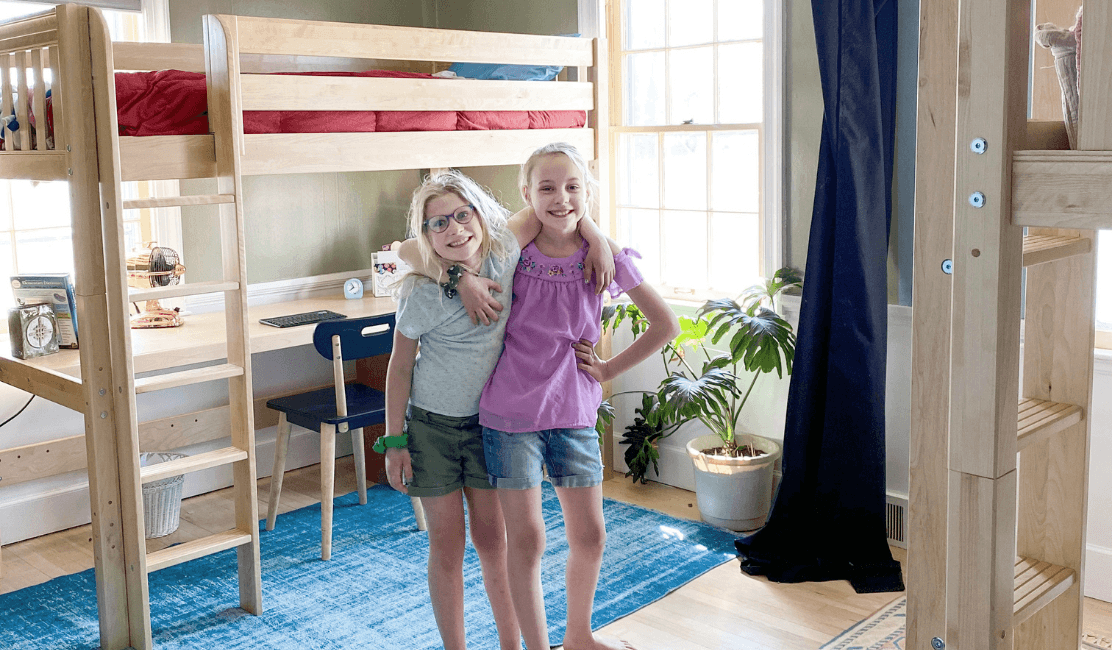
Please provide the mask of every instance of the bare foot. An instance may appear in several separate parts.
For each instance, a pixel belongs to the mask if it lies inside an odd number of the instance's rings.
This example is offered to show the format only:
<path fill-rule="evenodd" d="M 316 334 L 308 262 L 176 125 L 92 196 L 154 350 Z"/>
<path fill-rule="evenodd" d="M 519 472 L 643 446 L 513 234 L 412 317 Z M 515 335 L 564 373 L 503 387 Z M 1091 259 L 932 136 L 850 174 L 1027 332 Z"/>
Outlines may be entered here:
<path fill-rule="evenodd" d="M 563 648 L 565 650 L 636 650 L 633 645 L 625 641 L 604 637 L 592 636 L 592 638 L 587 639 L 583 642 L 570 640 L 565 638 Z"/>

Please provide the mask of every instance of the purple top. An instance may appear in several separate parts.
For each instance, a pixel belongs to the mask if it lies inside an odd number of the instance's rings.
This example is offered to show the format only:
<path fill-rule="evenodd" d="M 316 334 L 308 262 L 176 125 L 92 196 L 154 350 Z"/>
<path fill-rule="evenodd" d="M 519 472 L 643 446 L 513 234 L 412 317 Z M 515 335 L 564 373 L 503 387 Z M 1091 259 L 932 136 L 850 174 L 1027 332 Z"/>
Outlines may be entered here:
<path fill-rule="evenodd" d="M 503 352 L 483 391 L 480 403 L 480 421 L 483 426 L 507 432 L 528 432 L 561 428 L 587 428 L 595 425 L 602 392 L 600 384 L 586 372 L 578 369 L 573 343 L 581 339 L 597 342 L 600 337 L 602 296 L 594 294 L 593 285 L 583 282 L 583 263 L 589 247 L 585 241 L 578 251 L 566 258 L 551 258 L 544 255 L 531 243 L 522 251 L 514 277 L 512 305 L 506 326 Z M 642 277 L 630 257 L 631 249 L 626 249 L 614 256 L 616 268 L 615 281 L 607 288 L 613 297 L 640 285 Z"/>

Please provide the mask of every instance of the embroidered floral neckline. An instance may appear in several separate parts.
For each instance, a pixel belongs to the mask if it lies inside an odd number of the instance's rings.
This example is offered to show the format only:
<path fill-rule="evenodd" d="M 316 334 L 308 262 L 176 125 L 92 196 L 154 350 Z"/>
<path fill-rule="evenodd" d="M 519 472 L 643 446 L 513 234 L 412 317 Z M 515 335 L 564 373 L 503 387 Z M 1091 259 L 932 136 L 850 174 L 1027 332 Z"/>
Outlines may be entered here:
<path fill-rule="evenodd" d="M 583 278 L 584 261 L 588 248 L 587 242 L 583 242 L 580 248 L 570 256 L 562 258 L 552 258 L 541 253 L 532 242 L 523 250 L 519 259 L 517 272 L 543 279 L 560 282 L 579 280 Z"/>

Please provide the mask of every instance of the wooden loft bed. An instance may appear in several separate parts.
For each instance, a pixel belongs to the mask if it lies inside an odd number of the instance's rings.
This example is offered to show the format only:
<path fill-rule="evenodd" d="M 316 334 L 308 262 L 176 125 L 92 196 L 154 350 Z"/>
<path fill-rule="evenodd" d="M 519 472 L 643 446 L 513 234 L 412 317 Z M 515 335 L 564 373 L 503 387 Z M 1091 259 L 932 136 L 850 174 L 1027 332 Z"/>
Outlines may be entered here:
<path fill-rule="evenodd" d="M 1093 374 L 1096 228 L 1112 228 L 1112 103 L 1107 92 L 1112 86 L 1112 6 L 1086 2 L 1080 67 L 1081 107 L 1076 150 L 1070 150 L 1062 123 L 1057 80 L 1046 77 L 1046 60 L 1030 65 L 1032 10 L 1030 0 L 922 0 L 919 67 L 909 512 L 907 648 L 1074 650 L 1080 646 Z M 1038 0 L 1034 7 L 1036 21 L 1071 25 L 1079 1 Z M 1028 93 L 1036 99 L 1028 116 Z M 1025 300 L 1020 277 L 1026 271 Z"/>
<path fill-rule="evenodd" d="M 22 125 L 29 111 L 42 127 L 50 100 L 54 137 L 9 141 L 0 153 L 0 178 L 69 181 L 81 349 L 26 361 L 0 356 L 0 380 L 85 414 L 85 435 L 0 451 L 6 476 L 29 480 L 84 467 L 88 468 L 102 648 L 152 647 L 147 572 L 220 550 L 237 548 L 241 607 L 252 613 L 262 612 L 254 449 L 255 410 L 249 369 L 253 340 L 266 350 L 302 344 L 293 334 L 261 332 L 247 308 L 243 235 L 242 175 L 454 167 L 520 164 L 532 149 L 557 139 L 575 143 L 604 177 L 606 154 L 605 43 L 600 40 L 223 16 L 204 17 L 205 45 L 112 43 L 99 10 L 64 4 L 44 14 L 0 25 L 0 51 L 20 73 L 0 89 L 5 113 L 14 107 Z M 220 210 L 223 276 L 216 281 L 137 291 L 127 289 L 121 214 L 126 209 L 207 204 Z M 248 111 L 387 110 L 398 111 L 585 110 L 583 128 L 491 131 L 348 133 L 244 133 L 243 112 Z M 227 532 L 147 554 L 140 487 L 144 482 L 225 464 L 233 466 L 237 526 Z M 157 68 L 206 72 L 209 135 L 119 136 L 114 73 Z M 127 318 L 129 302 L 219 292 L 224 294 L 223 322 L 206 324 L 205 344 L 166 345 L 166 331 L 130 331 Z M 279 71 L 432 70 L 453 62 L 567 66 L 572 79 L 555 82 L 327 77 L 265 74 Z M 209 381 L 228 381 L 229 405 L 194 418 L 193 414 L 140 424 L 135 394 Z M 123 181 L 217 178 L 217 194 L 122 201 Z M 139 468 L 138 452 L 230 436 L 230 447 L 149 468 Z M 28 89 L 23 63 L 42 81 L 48 68 L 52 79 Z M 219 359 L 224 363 L 183 370 L 175 366 Z M 374 298 L 363 301 L 367 312 L 385 309 Z M 159 368 L 171 372 L 136 378 L 135 373 Z"/>

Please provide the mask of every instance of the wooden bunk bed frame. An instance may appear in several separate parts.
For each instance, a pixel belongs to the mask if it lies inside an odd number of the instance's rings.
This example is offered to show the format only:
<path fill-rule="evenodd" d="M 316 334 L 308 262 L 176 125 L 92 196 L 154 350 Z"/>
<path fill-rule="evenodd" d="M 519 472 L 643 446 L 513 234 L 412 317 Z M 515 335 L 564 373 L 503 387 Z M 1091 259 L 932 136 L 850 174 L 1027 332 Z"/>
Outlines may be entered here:
<path fill-rule="evenodd" d="M 1095 228 L 1112 228 L 1112 130 L 1108 89 L 1112 87 L 1112 6 L 1086 2 L 1080 84 L 1082 89 L 1077 151 L 1069 151 L 1055 79 L 1044 58 L 1031 65 L 1031 3 L 1027 0 L 922 0 L 920 22 L 909 510 L 907 648 L 1074 650 L 1080 646 L 1084 570 L 1094 338 Z M 1080 1 L 1037 0 L 1037 21 L 1071 25 Z M 1028 88 L 1035 102 L 1028 118 Z M 1022 270 L 1026 270 L 1026 301 L 1023 295 Z"/>
<path fill-rule="evenodd" d="M 267 350 L 309 343 L 310 332 L 260 331 L 255 310 L 248 316 L 243 231 L 242 175 L 519 165 L 531 150 L 556 139 L 574 143 L 590 159 L 599 177 L 606 177 L 607 137 L 606 43 L 602 40 L 225 16 L 204 16 L 204 45 L 112 43 L 99 10 L 63 4 L 46 13 L 0 25 L 0 57 L 10 56 L 16 68 L 17 114 L 25 125 L 27 96 L 32 95 L 32 111 L 43 123 L 45 83 L 38 82 L 30 94 L 22 74 L 25 59 L 39 81 L 50 68 L 55 148 L 47 150 L 45 138 L 0 152 L 0 178 L 69 181 L 81 349 L 24 361 L 0 355 L 0 380 L 84 414 L 85 435 L 0 451 L 6 484 L 88 468 L 101 646 L 108 650 L 152 647 L 147 572 L 228 548 L 238 548 L 241 608 L 256 614 L 262 611 L 253 429 L 273 423 L 254 416 L 261 409 L 252 396 L 250 358 L 254 340 Z M 223 273 L 221 280 L 128 292 L 121 221 L 124 209 L 213 204 L 220 211 Z M 387 133 L 243 134 L 243 110 L 587 110 L 587 126 L 574 129 Z M 233 467 L 237 525 L 230 531 L 147 554 L 141 485 L 165 477 L 227 464 Z M 172 69 L 206 72 L 210 135 L 123 137 L 117 134 L 114 71 Z M 454 62 L 565 65 L 572 80 L 555 82 L 302 77 L 264 74 L 273 71 L 404 69 L 426 72 Z M 129 330 L 129 302 L 223 292 L 226 308 L 221 316 L 205 315 L 205 341 L 167 344 L 171 330 Z M 135 394 L 226 379 L 229 387 L 229 406 L 139 424 Z M 217 178 L 217 194 L 121 201 L 122 181 Z M 230 447 L 140 469 L 139 450 L 169 448 L 230 436 Z M 221 364 L 136 378 L 135 373 L 222 359 Z M 393 310 L 388 300 L 368 298 L 365 313 Z M 590 13 L 585 25 L 598 29 Z"/>

